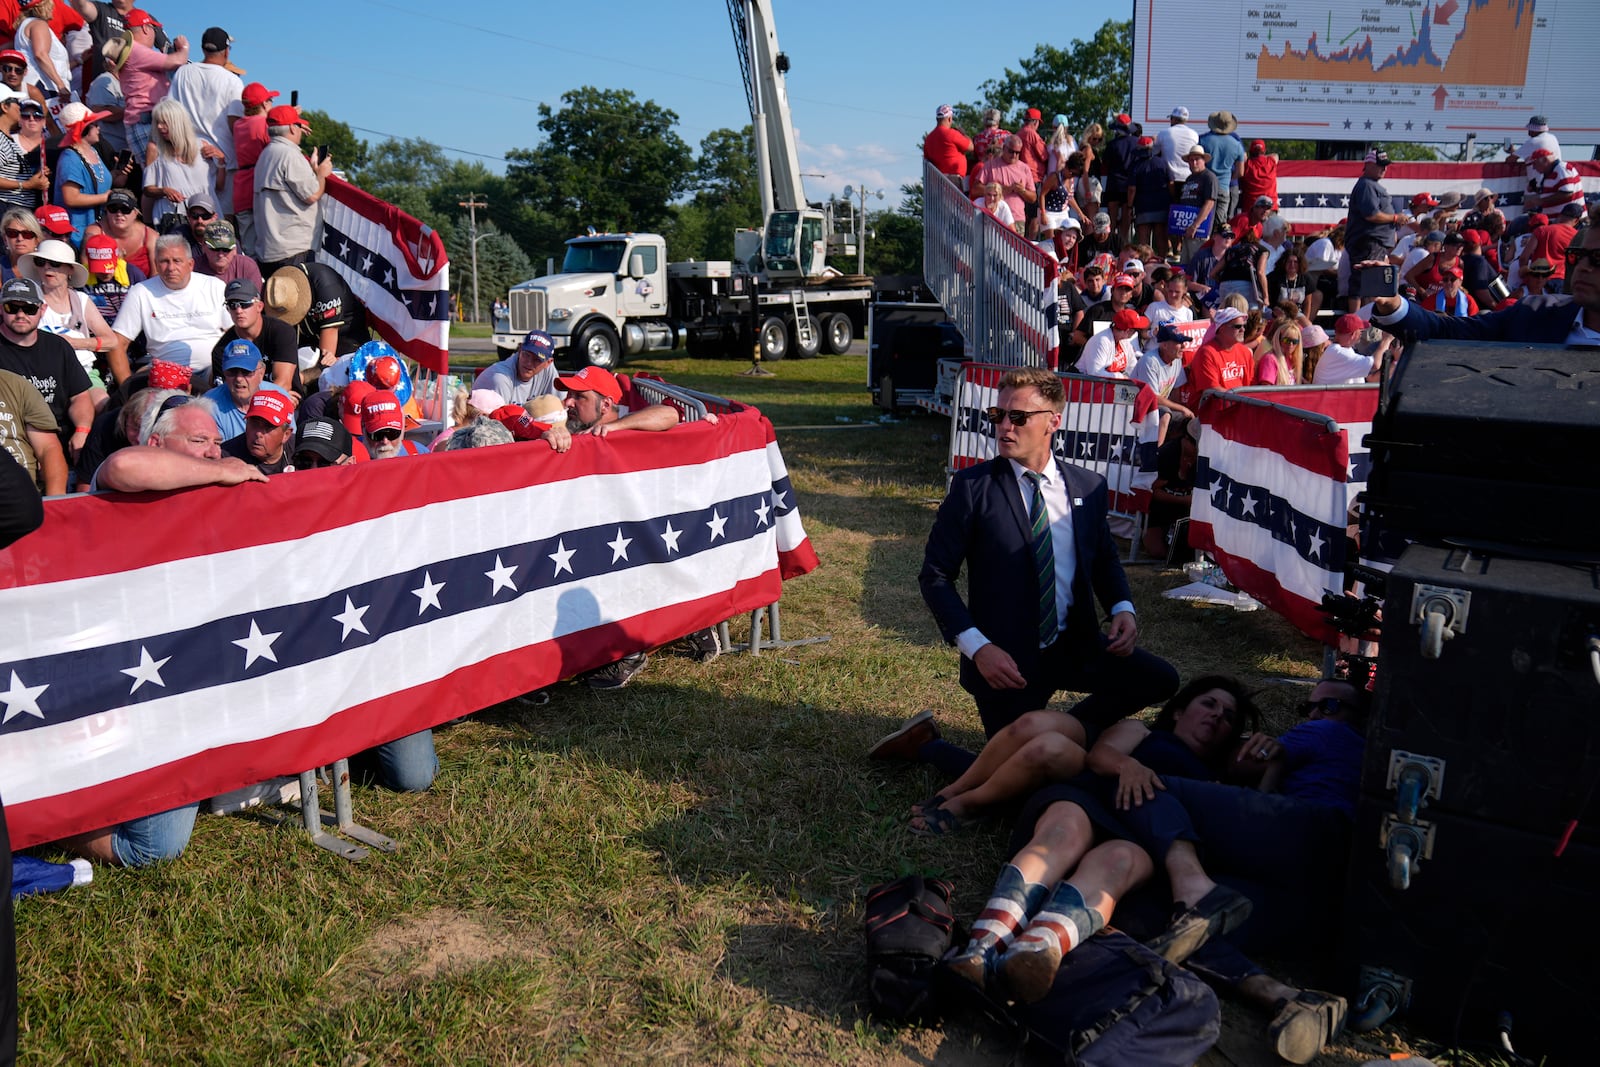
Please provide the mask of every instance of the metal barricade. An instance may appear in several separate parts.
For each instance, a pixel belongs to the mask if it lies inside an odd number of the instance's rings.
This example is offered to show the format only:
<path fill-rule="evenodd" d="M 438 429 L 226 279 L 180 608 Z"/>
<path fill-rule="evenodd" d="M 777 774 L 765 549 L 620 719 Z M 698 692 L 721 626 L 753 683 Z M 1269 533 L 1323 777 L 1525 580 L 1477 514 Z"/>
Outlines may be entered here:
<path fill-rule="evenodd" d="M 1056 299 L 1047 255 L 987 213 L 977 209 L 955 184 L 933 166 L 925 162 L 924 187 L 924 281 L 964 336 L 964 351 L 972 361 L 1010 366 L 1045 366 L 1052 348 L 1051 316 Z"/>

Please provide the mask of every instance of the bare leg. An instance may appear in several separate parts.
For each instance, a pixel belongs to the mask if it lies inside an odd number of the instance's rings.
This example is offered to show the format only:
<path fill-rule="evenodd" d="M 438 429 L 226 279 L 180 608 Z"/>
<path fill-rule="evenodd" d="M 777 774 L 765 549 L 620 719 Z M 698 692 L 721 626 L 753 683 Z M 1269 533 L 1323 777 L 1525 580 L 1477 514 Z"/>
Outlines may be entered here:
<path fill-rule="evenodd" d="M 1057 781 L 1072 777 L 1083 770 L 1087 754 L 1080 744 L 1061 733 L 1045 732 L 1029 740 L 980 784 L 953 797 L 947 794 L 942 807 L 961 818 L 987 807 L 1023 795 L 1047 781 Z"/>
<path fill-rule="evenodd" d="M 947 801 L 981 785 L 1026 744 L 1041 735 L 1052 733 L 1068 738 L 1081 747 L 1087 739 L 1083 726 L 1077 719 L 1066 713 L 1042 709 L 1027 713 L 999 731 L 986 744 L 972 765 L 954 782 L 939 791 Z"/>
<path fill-rule="evenodd" d="M 112 844 L 115 826 L 63 839 L 58 843 L 63 847 L 93 861 L 111 865 L 119 865 Z"/>
<path fill-rule="evenodd" d="M 1178 840 L 1170 844 L 1165 861 L 1165 866 L 1171 883 L 1174 900 L 1186 907 L 1192 907 L 1217 885 L 1205 871 L 1199 860 L 1193 842 Z"/>
<path fill-rule="evenodd" d="M 1142 547 L 1147 555 L 1157 560 L 1162 560 L 1166 559 L 1168 552 L 1165 527 L 1147 527 L 1142 537 Z"/>

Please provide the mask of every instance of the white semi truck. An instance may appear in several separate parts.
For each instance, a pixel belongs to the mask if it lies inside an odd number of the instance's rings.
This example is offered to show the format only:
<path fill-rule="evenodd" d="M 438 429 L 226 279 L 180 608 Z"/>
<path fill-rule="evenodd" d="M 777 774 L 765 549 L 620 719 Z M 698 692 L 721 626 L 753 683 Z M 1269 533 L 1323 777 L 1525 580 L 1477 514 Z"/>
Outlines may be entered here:
<path fill-rule="evenodd" d="M 749 355 L 759 340 L 762 360 L 777 361 L 788 355 L 838 354 L 865 331 L 873 286 L 870 278 L 843 275 L 825 264 L 828 253 L 855 254 L 853 238 L 832 233 L 831 209 L 809 206 L 804 197 L 783 75 L 789 70 L 789 58 L 778 50 L 770 2 L 766 0 L 727 0 L 751 114 L 764 223 L 761 229 L 738 231 L 733 261 L 669 262 L 663 237 L 647 233 L 591 233 L 568 240 L 560 273 L 519 283 L 509 290 L 509 322 L 496 323 L 495 345 L 508 354 L 530 329 L 548 330 L 567 363 L 615 368 L 628 356 L 686 347 L 700 355 Z"/>

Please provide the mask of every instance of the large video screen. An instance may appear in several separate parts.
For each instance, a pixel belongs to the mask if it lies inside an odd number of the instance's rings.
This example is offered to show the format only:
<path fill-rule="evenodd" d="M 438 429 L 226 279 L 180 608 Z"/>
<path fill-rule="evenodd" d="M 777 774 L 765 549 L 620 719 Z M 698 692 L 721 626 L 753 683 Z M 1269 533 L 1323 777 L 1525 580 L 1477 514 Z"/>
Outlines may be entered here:
<path fill-rule="evenodd" d="M 1208 113 L 1228 109 L 1238 118 L 1241 135 L 1319 140 L 1458 142 L 1475 133 L 1481 141 L 1522 143 L 1529 116 L 1547 115 L 1553 133 L 1567 143 L 1600 142 L 1600 108 L 1593 85 L 1594 47 L 1600 39 L 1600 0 L 1157 0 L 1136 0 L 1132 98 L 1136 117 L 1153 134 L 1177 105 L 1188 107 L 1193 125 L 1203 126 Z"/>

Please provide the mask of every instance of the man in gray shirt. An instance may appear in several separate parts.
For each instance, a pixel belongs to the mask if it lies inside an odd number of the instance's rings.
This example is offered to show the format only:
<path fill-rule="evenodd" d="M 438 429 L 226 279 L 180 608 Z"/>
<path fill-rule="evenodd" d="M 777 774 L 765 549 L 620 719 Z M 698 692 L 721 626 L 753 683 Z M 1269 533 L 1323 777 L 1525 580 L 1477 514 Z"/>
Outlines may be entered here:
<path fill-rule="evenodd" d="M 310 127 L 295 106 L 281 105 L 267 111 L 269 141 L 255 164 L 253 209 L 257 243 L 257 259 L 263 278 L 270 278 L 280 267 L 311 261 L 318 202 L 325 191 L 326 179 L 332 171 L 331 157 L 325 155 L 312 162 L 302 154 L 300 146 Z"/>
<path fill-rule="evenodd" d="M 525 404 L 531 397 L 554 394 L 555 390 L 556 372 L 554 363 L 555 345 L 552 337 L 546 331 L 534 330 L 529 332 L 517 349 L 512 355 L 484 369 L 475 380 L 474 389 L 489 390 L 499 395 L 506 404 Z"/>

